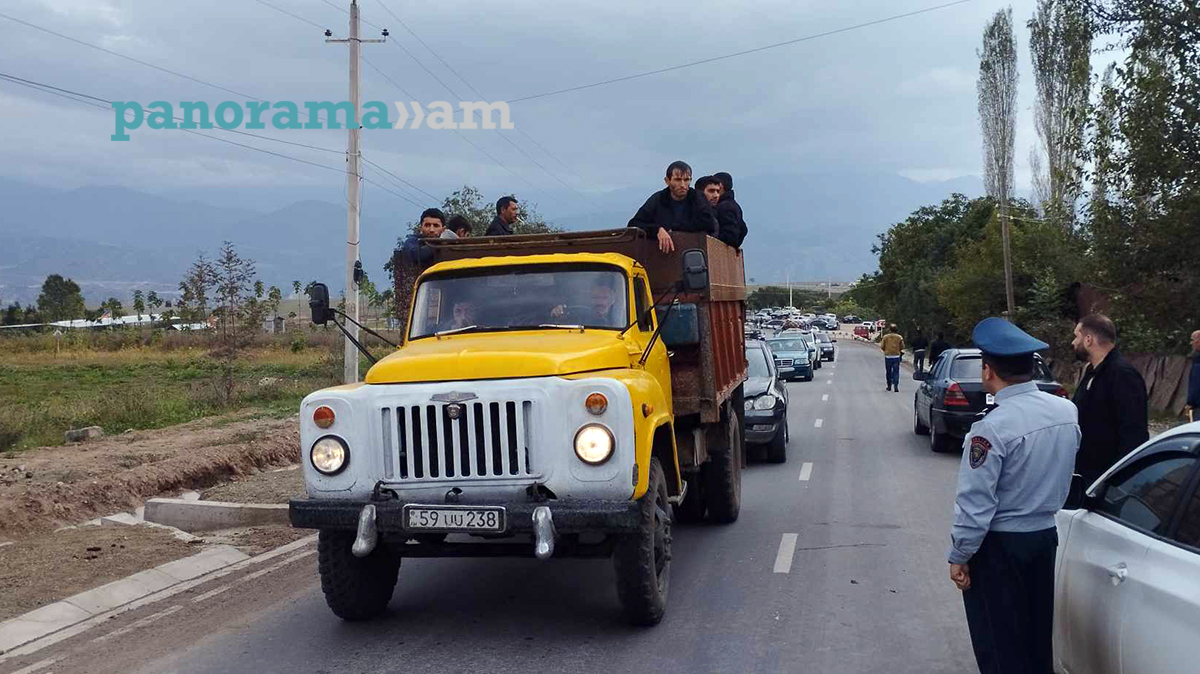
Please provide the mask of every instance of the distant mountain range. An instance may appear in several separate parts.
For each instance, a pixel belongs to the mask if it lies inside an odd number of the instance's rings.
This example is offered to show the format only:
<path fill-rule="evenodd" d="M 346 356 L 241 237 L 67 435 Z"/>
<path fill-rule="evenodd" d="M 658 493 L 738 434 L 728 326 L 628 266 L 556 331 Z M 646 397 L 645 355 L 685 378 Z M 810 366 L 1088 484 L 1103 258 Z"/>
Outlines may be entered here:
<path fill-rule="evenodd" d="M 35 301 L 44 277 L 57 272 L 78 281 L 90 306 L 112 296 L 126 301 L 137 288 L 170 295 L 200 250 L 212 257 L 223 240 L 233 241 L 241 254 L 256 261 L 260 279 L 291 294 L 291 281 L 324 280 L 335 293 L 343 286 L 346 212 L 333 190 L 291 203 L 275 210 L 257 210 L 244 204 L 271 204 L 269 193 L 246 199 L 246 189 L 226 200 L 219 190 L 175 190 L 165 196 L 117 187 L 88 187 L 66 191 L 0 179 L 0 303 Z M 750 229 L 745 245 L 747 276 L 760 284 L 782 282 L 789 272 L 793 280 L 853 279 L 877 266 L 871 250 L 876 235 L 920 206 L 938 202 L 956 191 L 973 196 L 983 193 L 980 179 L 969 177 L 942 183 L 918 183 L 896 175 L 832 173 L 809 175 L 772 175 L 737 178 L 736 191 Z M 363 207 L 361 256 L 367 271 L 378 282 L 386 278 L 382 267 L 407 223 L 414 221 L 420 209 L 375 190 Z M 585 212 L 568 212 L 544 206 L 541 213 L 550 221 L 570 230 L 622 227 L 655 186 L 650 185 L 594 195 L 592 201 L 613 206 Z M 571 203 L 560 191 L 518 192 L 518 197 L 540 204 Z"/>

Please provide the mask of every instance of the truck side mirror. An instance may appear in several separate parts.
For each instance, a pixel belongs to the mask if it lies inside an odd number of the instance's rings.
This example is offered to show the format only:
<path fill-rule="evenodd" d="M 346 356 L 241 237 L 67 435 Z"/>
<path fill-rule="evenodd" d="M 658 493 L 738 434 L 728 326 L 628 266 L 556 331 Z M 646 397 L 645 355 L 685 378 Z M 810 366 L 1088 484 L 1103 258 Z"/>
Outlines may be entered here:
<path fill-rule="evenodd" d="M 700 292 L 708 288 L 709 282 L 708 269 L 704 253 L 701 249 L 690 249 L 683 252 L 682 257 L 682 263 L 683 289 L 689 292 Z"/>
<path fill-rule="evenodd" d="M 309 304 L 311 315 L 311 322 L 316 325 L 324 326 L 333 316 L 329 306 L 329 297 L 327 285 L 320 283 L 314 283 L 309 290 Z"/>
<path fill-rule="evenodd" d="M 1067 510 L 1077 510 L 1084 507 L 1086 498 L 1085 493 L 1087 486 L 1082 475 L 1077 473 L 1072 475 L 1069 493 L 1063 508 Z"/>

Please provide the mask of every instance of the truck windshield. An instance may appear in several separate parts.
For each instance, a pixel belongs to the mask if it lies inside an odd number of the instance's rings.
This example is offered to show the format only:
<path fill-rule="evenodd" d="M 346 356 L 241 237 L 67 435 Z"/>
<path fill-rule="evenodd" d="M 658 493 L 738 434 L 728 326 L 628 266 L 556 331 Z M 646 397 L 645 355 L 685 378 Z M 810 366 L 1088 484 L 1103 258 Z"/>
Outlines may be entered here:
<path fill-rule="evenodd" d="M 535 329 L 551 326 L 581 326 L 585 328 L 622 330 L 630 323 L 627 300 L 628 294 L 626 276 L 620 269 L 605 265 L 564 265 L 558 264 L 500 267 L 442 274 L 426 278 L 418 287 L 413 307 L 409 338 L 417 339 L 448 331 L 465 332 Z"/>

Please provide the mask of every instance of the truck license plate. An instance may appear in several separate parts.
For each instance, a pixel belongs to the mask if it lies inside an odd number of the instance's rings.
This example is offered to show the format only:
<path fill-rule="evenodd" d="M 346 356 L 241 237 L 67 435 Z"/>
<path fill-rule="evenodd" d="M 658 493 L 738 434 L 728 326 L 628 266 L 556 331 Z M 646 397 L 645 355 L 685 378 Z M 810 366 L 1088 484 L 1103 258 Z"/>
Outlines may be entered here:
<path fill-rule="evenodd" d="M 443 506 L 405 505 L 403 512 L 404 528 L 409 531 L 462 532 L 478 532 L 497 533 L 506 531 L 506 510 L 502 507 Z"/>

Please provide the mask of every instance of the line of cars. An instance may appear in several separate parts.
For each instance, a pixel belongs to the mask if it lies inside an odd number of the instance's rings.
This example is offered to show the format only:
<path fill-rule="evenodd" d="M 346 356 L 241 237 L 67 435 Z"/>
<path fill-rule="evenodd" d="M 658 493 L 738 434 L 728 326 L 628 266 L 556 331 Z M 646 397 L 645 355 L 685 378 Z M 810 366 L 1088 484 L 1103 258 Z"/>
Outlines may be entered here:
<path fill-rule="evenodd" d="M 1200 637 L 1200 422 L 1184 425 L 1152 438 L 1131 452 L 1089 486 L 1077 475 L 1068 501 L 1056 516 L 1059 540 L 1055 570 L 1053 659 L 1055 672 L 1097 674 L 1195 671 Z M 920 385 L 914 396 L 914 433 L 929 436 L 931 449 L 939 453 L 959 448 L 971 425 L 995 403 L 982 387 L 979 349 L 958 348 L 945 351 L 926 373 L 913 373 Z M 1036 383 L 1040 390 L 1066 397 L 1067 390 L 1055 380 L 1043 360 L 1037 358 Z"/>

